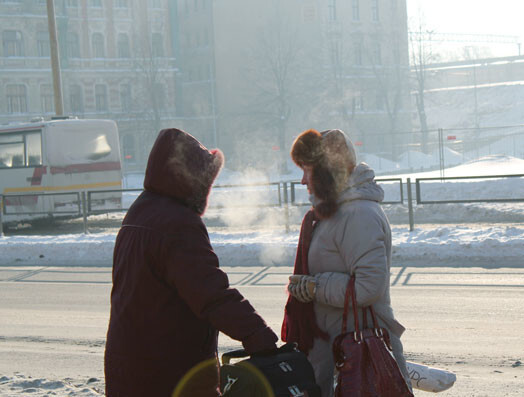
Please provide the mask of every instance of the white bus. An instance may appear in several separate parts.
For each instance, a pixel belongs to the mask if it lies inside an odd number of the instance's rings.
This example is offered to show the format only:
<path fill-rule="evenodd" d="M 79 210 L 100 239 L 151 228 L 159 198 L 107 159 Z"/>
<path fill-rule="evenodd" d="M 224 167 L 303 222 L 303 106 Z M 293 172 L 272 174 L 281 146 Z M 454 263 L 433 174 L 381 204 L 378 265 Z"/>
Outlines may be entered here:
<path fill-rule="evenodd" d="M 3 220 L 7 222 L 50 215 L 71 214 L 81 210 L 80 192 L 86 192 L 122 189 L 122 175 L 118 131 L 115 121 L 106 120 L 92 120 L 65 119 L 11 124 L 0 126 L 0 193 L 3 197 Z M 89 206 L 91 210 L 99 210 L 105 208 L 116 209 L 121 208 L 122 193 L 118 191 L 89 194 Z"/>

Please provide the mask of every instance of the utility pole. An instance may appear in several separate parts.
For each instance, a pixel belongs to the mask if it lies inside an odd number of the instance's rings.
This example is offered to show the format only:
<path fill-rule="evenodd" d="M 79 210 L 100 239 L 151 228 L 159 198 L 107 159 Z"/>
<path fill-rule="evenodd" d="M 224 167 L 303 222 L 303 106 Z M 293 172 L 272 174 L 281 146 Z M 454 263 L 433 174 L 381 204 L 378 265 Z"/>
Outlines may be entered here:
<path fill-rule="evenodd" d="M 438 131 L 439 143 L 439 153 L 440 173 L 440 177 L 443 178 L 445 177 L 445 156 L 443 140 L 443 129 L 439 127 Z"/>
<path fill-rule="evenodd" d="M 475 144 L 477 152 L 477 157 L 479 157 L 479 152 L 480 132 L 479 128 L 480 126 L 479 115 L 478 106 L 477 87 L 476 66 L 475 64 L 473 67 L 474 89 L 474 101 L 475 123 Z"/>
<path fill-rule="evenodd" d="M 46 0 L 47 2 L 48 25 L 50 41 L 50 46 L 51 62 L 53 81 L 55 112 L 56 116 L 63 116 L 64 113 L 63 108 L 62 85 L 61 76 L 58 44 L 56 23 L 54 5 L 54 0 Z"/>
<path fill-rule="evenodd" d="M 213 66 L 209 63 L 209 78 L 211 102 L 212 111 L 213 129 L 213 140 L 214 148 L 218 148 L 218 138 L 217 134 L 216 115 L 216 111 L 215 88 L 215 75 Z"/>
<path fill-rule="evenodd" d="M 475 122 L 475 128 L 478 129 L 480 124 L 479 121 L 478 103 L 477 88 L 476 66 L 477 65 L 473 65 L 473 69 L 474 89 L 474 102 Z"/>

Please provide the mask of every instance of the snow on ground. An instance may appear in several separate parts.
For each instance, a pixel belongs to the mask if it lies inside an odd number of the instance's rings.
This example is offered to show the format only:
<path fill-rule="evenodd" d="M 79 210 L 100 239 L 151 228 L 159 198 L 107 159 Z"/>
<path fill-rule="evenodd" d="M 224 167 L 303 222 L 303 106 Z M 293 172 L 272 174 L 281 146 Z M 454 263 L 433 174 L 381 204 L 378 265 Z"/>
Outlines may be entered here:
<path fill-rule="evenodd" d="M 404 226 L 393 226 L 393 265 L 399 266 L 406 262 L 412 263 L 426 258 L 433 264 L 444 263 L 467 264 L 482 258 L 502 258 L 492 266 L 521 262 L 524 255 L 524 225 L 511 226 L 505 225 L 470 227 L 466 225 L 458 226 L 441 226 L 429 228 L 416 228 L 412 233 Z M 110 266 L 116 234 L 112 233 L 99 233 L 86 235 L 36 236 L 16 236 L 0 238 L 1 266 L 26 265 L 34 265 L 51 266 L 55 265 L 74 266 Z M 278 231 L 210 233 L 210 240 L 223 266 L 264 266 L 293 265 L 298 239 L 298 231 L 287 233 L 282 230 Z"/>
<path fill-rule="evenodd" d="M 524 174 L 524 159 L 516 158 L 511 156 L 499 155 L 490 155 L 452 167 L 444 169 L 444 177 L 469 176 L 511 175 Z M 394 176 L 387 177 L 399 177 L 404 179 L 409 177 L 413 180 L 416 178 L 421 178 L 440 177 L 440 170 L 413 173 L 399 173 Z M 413 168 L 417 169 L 422 165 L 416 164 Z"/>
<path fill-rule="evenodd" d="M 428 125 L 429 129 L 438 128 L 458 128 L 471 125 L 476 116 L 480 126 L 506 126 L 522 124 L 523 120 L 522 106 L 524 101 L 524 81 L 507 83 L 480 86 L 461 87 L 438 90 L 426 93 L 426 113 L 428 117 Z M 477 103 L 475 109 L 475 98 Z M 520 151 L 522 152 L 522 145 Z"/>
<path fill-rule="evenodd" d="M 97 378 L 89 378 L 85 380 L 69 379 L 56 380 L 38 379 L 27 377 L 17 372 L 14 376 L 0 376 L 0 388 L 3 397 L 16 396 L 22 396 L 49 397 L 58 395 L 63 396 L 73 396 L 82 397 L 99 396 L 104 394 L 104 390 L 103 381 Z"/>
<path fill-rule="evenodd" d="M 524 222 L 514 223 L 524 219 L 524 205 L 520 203 L 475 204 L 451 204 L 423 205 L 415 207 L 415 230 L 410 232 L 406 225 L 392 227 L 394 248 L 393 257 L 394 266 L 431 257 L 432 262 L 466 262 L 484 258 L 494 258 L 503 254 L 507 261 L 520 263 L 524 254 Z M 50 236 L 12 236 L 0 238 L 0 265 L 111 265 L 113 245 L 116 237 L 114 233 L 105 233 Z M 222 228 L 218 231 L 210 227 L 210 238 L 223 266 L 290 265 L 293 263 L 298 236 L 297 226 L 290 232 L 285 232 L 283 226 L 269 228 L 265 225 L 258 230 L 243 230 Z M 485 180 L 478 181 L 473 179 L 457 182 L 437 182 L 422 187 L 422 198 L 433 199 L 439 198 L 449 200 L 471 198 L 524 198 L 524 178 Z M 524 160 L 503 156 L 493 156 L 445 170 L 447 176 L 516 174 L 524 172 Z M 406 205 L 388 205 L 385 210 L 392 219 L 408 219 Z M 424 173 L 389 176 L 402 178 L 439 177 L 439 170 Z M 136 175 L 126 182 L 127 187 L 140 187 L 142 176 Z M 245 176 L 227 171 L 223 180 L 246 180 Z M 398 186 L 384 185 L 387 195 L 399 195 Z M 448 225 L 417 226 L 417 223 L 445 222 L 447 219 Z M 303 189 L 297 192 L 297 200 L 308 200 Z M 479 225 L 461 225 L 472 221 L 483 223 Z M 235 224 L 233 219 L 223 219 L 228 224 Z M 507 224 L 489 224 L 493 222 L 512 222 Z M 247 210 L 254 218 L 255 210 Z M 226 208 L 215 212 L 228 213 Z M 460 225 L 449 225 L 453 222 Z"/>

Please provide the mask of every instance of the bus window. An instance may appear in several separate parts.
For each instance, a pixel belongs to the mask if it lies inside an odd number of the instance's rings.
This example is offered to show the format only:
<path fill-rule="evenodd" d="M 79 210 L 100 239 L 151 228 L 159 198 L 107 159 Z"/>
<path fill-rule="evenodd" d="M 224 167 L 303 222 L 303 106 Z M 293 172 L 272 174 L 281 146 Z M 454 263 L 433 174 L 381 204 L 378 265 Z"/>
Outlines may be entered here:
<path fill-rule="evenodd" d="M 100 162 L 120 162 L 118 131 L 114 122 L 110 122 L 106 120 L 68 120 L 60 123 L 50 123 L 46 135 L 46 147 L 45 160 L 52 166 L 65 166 L 77 164 L 88 164 Z"/>
<path fill-rule="evenodd" d="M 15 154 L 12 158 L 12 167 L 23 167 L 24 165 L 24 161 L 23 154 Z"/>
<path fill-rule="evenodd" d="M 111 153 L 112 149 L 105 134 L 100 132 L 94 133 L 86 130 L 73 133 L 70 131 L 61 131 L 57 130 L 48 140 L 49 157 L 53 159 L 53 163 L 58 164 L 74 164 L 101 161 L 107 161 L 108 157 Z"/>
<path fill-rule="evenodd" d="M 33 166 L 37 166 L 42 165 L 42 156 L 41 139 L 41 135 L 38 131 L 37 133 L 31 133 L 26 135 L 26 146 L 28 161 L 28 166 L 32 167 Z"/>
<path fill-rule="evenodd" d="M 0 168 L 23 167 L 24 165 L 24 150 L 23 135 L 6 135 L 0 136 Z"/>

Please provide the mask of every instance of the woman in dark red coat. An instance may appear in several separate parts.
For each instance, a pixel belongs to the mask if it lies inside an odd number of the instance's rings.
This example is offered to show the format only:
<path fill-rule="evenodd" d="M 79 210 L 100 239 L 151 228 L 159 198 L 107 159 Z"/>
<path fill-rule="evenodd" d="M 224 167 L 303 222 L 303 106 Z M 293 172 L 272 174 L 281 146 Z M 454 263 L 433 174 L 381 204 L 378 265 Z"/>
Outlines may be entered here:
<path fill-rule="evenodd" d="M 223 164 L 223 155 L 219 150 L 209 151 L 190 135 L 176 128 L 161 131 L 150 153 L 144 183 L 145 190 L 132 205 L 125 218 L 116 240 L 113 263 L 113 287 L 111 295 L 111 311 L 105 355 L 106 394 L 110 397 L 157 396 L 170 396 L 180 379 L 197 364 L 216 357 L 218 330 L 240 341 L 248 353 L 274 349 L 278 338 L 237 290 L 230 288 L 227 275 L 219 269 L 218 259 L 210 243 L 206 228 L 201 218 L 205 210 L 210 189 Z M 219 396 L 217 371 L 213 370 L 210 376 L 205 376 L 197 382 L 200 390 L 193 390 L 191 396 Z"/>

